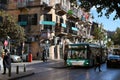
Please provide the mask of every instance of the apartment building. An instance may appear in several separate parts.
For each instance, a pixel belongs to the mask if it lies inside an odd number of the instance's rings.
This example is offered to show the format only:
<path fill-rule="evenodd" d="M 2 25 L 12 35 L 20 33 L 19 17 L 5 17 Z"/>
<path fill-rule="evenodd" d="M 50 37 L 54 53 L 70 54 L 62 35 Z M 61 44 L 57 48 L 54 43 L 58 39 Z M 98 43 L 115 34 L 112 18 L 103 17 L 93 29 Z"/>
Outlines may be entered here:
<path fill-rule="evenodd" d="M 89 12 L 85 12 L 80 8 L 73 6 L 71 6 L 71 4 L 69 0 L 9 0 L 7 13 L 8 12 L 18 20 L 18 24 L 25 28 L 25 31 L 27 40 L 25 43 L 27 50 L 28 54 L 30 51 L 33 55 L 34 60 L 37 56 L 38 51 L 39 52 L 39 56 L 42 56 L 42 52 L 45 48 L 48 58 L 53 59 L 62 59 L 64 55 L 64 46 L 69 43 L 75 43 L 79 42 L 86 41 L 86 39 L 90 38 L 91 21 L 89 21 L 93 18 L 91 18 Z"/>

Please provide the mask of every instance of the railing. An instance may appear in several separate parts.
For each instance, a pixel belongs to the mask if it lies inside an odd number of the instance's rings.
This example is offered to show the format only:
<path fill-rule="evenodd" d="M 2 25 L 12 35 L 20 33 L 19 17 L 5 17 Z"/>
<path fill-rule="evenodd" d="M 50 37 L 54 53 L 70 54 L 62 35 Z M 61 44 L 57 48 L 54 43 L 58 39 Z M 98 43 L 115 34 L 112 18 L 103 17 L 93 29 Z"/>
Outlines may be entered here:
<path fill-rule="evenodd" d="M 49 2 L 47 2 L 43 0 L 44 1 L 40 0 L 37 0 L 33 1 L 25 0 L 21 2 L 22 1 L 18 0 L 17 3 L 17 7 L 20 8 L 29 7 L 33 7 L 46 6 L 44 5 L 49 6 L 50 6 Z"/>
<path fill-rule="evenodd" d="M 27 3 L 25 2 L 17 2 L 17 6 L 18 8 L 22 8 L 27 6 Z"/>
<path fill-rule="evenodd" d="M 63 3 L 57 3 L 55 7 L 56 7 L 56 9 L 60 10 L 64 10 L 66 12 L 70 9 L 69 6 L 69 1 L 67 4 Z"/>
<path fill-rule="evenodd" d="M 39 1 L 28 1 L 27 4 L 27 6 L 38 6 L 43 5 L 43 3 Z"/>
<path fill-rule="evenodd" d="M 76 17 L 78 13 L 78 9 L 74 8 L 73 6 L 71 9 L 73 11 L 73 15 L 76 15 Z"/>

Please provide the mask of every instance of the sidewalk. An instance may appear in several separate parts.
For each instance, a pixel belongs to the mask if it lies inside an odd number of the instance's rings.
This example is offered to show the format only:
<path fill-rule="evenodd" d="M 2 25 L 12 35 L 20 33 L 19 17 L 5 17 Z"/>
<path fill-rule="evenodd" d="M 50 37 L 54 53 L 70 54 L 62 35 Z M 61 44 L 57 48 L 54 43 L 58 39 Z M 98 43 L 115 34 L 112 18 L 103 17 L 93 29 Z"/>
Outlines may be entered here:
<path fill-rule="evenodd" d="M 33 64 L 41 63 L 44 61 L 38 60 L 33 60 L 32 62 L 28 62 L 16 63 L 12 63 L 11 74 L 11 76 L 9 76 L 8 71 L 7 69 L 7 74 L 3 75 L 2 74 L 3 70 L 0 70 L 0 80 L 15 80 L 22 77 L 33 75 L 35 74 L 33 69 L 32 68 L 28 68 L 27 66 Z M 49 65 L 56 63 L 59 63 L 59 61 L 62 62 L 59 60 L 48 60 L 46 64 Z M 19 68 L 19 74 L 16 73 L 17 69 L 16 65 L 17 66 L 18 64 Z M 56 65 L 56 67 L 59 67 L 59 65 Z M 24 65 L 25 65 L 25 66 L 24 67 Z M 25 69 L 25 67 L 26 67 L 26 68 Z M 25 71 L 27 72 L 24 72 Z"/>
<path fill-rule="evenodd" d="M 27 76 L 34 75 L 34 71 L 30 68 L 26 68 L 27 65 L 31 64 L 40 63 L 43 61 L 33 60 L 32 62 L 28 62 L 16 63 L 12 63 L 11 72 L 11 76 L 9 76 L 8 71 L 8 69 L 5 75 L 2 75 L 3 71 L 4 70 L 0 70 L 0 80 L 13 80 L 23 77 Z M 16 70 L 17 72 L 17 68 L 16 65 L 20 66 L 19 67 L 19 73 L 17 74 Z M 26 66 L 23 65 L 25 64 Z"/>
<path fill-rule="evenodd" d="M 4 75 L 3 76 L 1 72 L 0 76 L 0 80 L 14 80 L 18 79 L 22 77 L 33 75 L 34 75 L 34 73 L 31 69 L 31 72 L 30 70 L 25 72 L 21 72 L 18 74 L 14 73 L 16 72 L 11 72 L 11 76 L 9 77 L 8 73 Z"/>

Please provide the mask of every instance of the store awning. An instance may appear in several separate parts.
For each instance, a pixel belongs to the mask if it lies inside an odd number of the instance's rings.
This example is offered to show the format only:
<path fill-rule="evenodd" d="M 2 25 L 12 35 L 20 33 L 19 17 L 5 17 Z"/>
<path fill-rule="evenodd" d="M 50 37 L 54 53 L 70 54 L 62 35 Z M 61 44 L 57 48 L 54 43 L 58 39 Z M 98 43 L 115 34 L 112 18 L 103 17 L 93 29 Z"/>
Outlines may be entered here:
<path fill-rule="evenodd" d="M 61 22 L 62 27 L 66 28 L 66 24 L 62 23 Z"/>
<path fill-rule="evenodd" d="M 55 26 L 56 23 L 52 21 L 40 21 L 39 25 L 40 24 L 45 25 L 50 25 Z"/>
<path fill-rule="evenodd" d="M 22 21 L 17 23 L 20 25 L 25 26 L 27 25 L 27 21 Z"/>
<path fill-rule="evenodd" d="M 79 30 L 75 27 L 72 27 L 72 30 L 77 31 Z"/>

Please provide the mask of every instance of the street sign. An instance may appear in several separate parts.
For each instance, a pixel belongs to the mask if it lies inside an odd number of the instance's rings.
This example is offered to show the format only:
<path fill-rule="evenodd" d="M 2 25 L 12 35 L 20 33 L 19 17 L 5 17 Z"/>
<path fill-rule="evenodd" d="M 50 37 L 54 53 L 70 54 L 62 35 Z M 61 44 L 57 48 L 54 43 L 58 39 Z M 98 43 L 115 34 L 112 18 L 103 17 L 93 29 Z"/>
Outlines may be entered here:
<path fill-rule="evenodd" d="M 6 39 L 4 42 L 4 46 L 7 46 L 8 45 L 8 41 Z"/>

